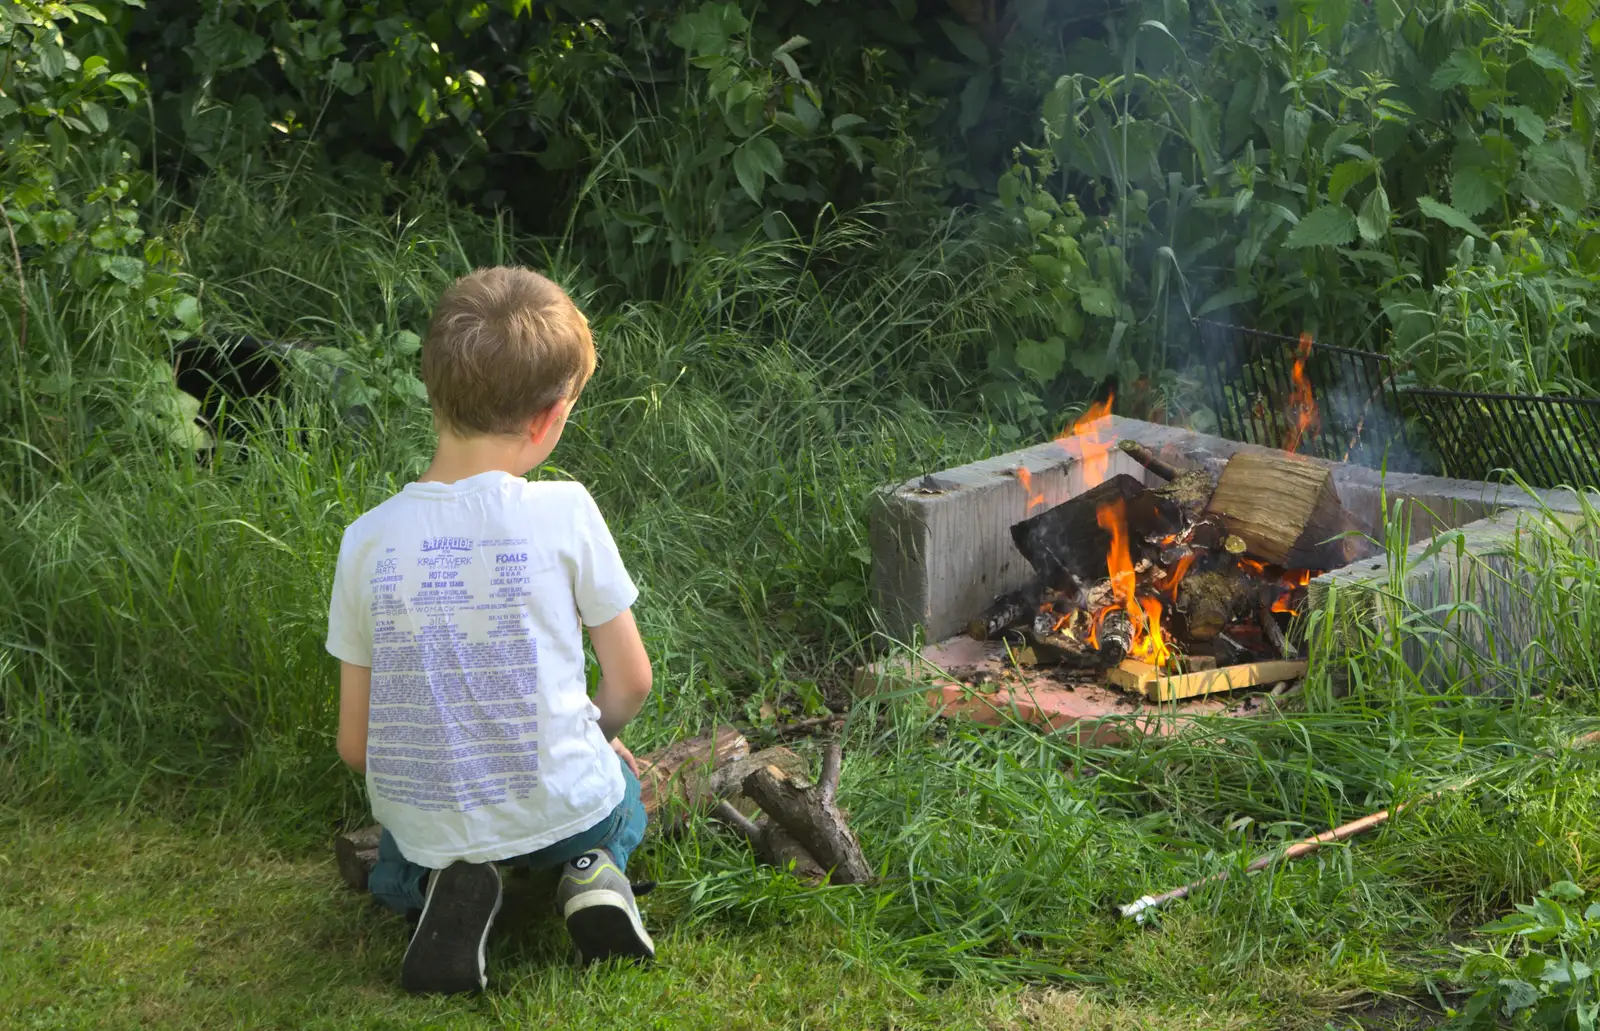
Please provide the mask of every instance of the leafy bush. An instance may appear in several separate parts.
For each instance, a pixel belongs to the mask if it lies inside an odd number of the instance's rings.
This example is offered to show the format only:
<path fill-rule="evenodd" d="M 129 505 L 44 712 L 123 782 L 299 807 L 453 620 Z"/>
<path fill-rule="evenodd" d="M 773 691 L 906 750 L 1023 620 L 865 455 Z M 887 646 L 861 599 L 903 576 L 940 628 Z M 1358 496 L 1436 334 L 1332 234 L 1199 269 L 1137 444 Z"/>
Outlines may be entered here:
<path fill-rule="evenodd" d="M 1517 904 L 1516 913 L 1480 927 L 1480 933 L 1500 937 L 1501 943 L 1487 947 L 1459 947 L 1464 957 L 1455 980 L 1473 991 L 1469 1001 L 1450 1026 L 1467 1029 L 1491 1029 L 1503 1026 L 1502 1017 L 1511 1027 L 1590 1031 L 1600 1026 L 1600 907 L 1600 901 L 1578 909 L 1586 892 L 1571 881 L 1562 881 L 1541 892 L 1532 904 Z"/>

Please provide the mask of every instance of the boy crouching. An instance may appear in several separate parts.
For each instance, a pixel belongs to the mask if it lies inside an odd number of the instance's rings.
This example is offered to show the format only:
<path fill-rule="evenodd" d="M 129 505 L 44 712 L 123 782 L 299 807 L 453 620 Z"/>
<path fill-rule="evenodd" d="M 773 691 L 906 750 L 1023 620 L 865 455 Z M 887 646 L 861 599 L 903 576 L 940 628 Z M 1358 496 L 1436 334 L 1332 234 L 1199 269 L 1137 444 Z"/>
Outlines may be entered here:
<path fill-rule="evenodd" d="M 596 362 L 589 325 L 568 296 L 547 278 L 523 269 L 493 267 L 462 278 L 440 298 L 422 349 L 422 369 L 439 436 L 438 450 L 422 477 L 348 526 L 343 537 L 331 599 L 327 650 L 342 662 L 338 740 L 340 758 L 365 775 L 374 818 L 385 828 L 369 887 L 379 901 L 417 921 L 401 970 L 408 991 L 455 993 L 486 988 L 485 943 L 502 898 L 498 864 L 562 869 L 557 900 L 582 962 L 654 955 L 624 871 L 646 828 L 636 766 L 617 734 L 640 710 L 651 688 L 651 668 L 630 609 L 638 595 L 602 517 L 584 486 L 569 482 L 528 482 L 522 477 L 549 457 Z M 603 675 L 593 700 L 588 698 L 580 623 L 586 627 Z"/>

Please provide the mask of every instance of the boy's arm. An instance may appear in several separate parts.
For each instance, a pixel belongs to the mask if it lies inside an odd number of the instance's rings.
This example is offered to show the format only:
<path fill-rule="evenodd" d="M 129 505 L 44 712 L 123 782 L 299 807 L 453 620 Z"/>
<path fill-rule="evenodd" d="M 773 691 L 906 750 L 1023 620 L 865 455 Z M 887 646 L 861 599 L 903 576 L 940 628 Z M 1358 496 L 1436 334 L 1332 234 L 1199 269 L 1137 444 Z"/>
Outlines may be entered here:
<path fill-rule="evenodd" d="M 615 739 L 622 729 L 642 708 L 652 686 L 651 666 L 630 608 L 607 622 L 587 629 L 601 669 L 601 679 L 593 702 L 601 712 L 600 726 L 608 740 Z"/>
<path fill-rule="evenodd" d="M 371 668 L 341 661 L 339 716 L 337 735 L 338 754 L 344 762 L 358 772 L 365 773 L 370 698 Z"/>

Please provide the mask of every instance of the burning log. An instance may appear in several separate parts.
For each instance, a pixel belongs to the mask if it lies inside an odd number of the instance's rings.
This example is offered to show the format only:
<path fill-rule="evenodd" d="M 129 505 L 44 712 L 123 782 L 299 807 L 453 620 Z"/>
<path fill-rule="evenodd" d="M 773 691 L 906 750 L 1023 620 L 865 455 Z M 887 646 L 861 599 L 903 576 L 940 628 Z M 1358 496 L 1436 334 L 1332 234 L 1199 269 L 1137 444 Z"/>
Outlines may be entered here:
<path fill-rule="evenodd" d="M 998 637 L 1006 630 L 1026 624 L 1035 619 L 1044 601 L 1045 588 L 1037 579 L 1023 587 L 999 596 L 982 616 L 970 622 L 968 627 L 969 635 L 977 640 L 989 640 Z"/>
<path fill-rule="evenodd" d="M 1185 527 L 1179 506 L 1125 474 L 1119 474 L 1082 494 L 1012 527 L 1013 542 L 1046 585 L 1059 589 L 1092 584 L 1110 575 L 1107 560 L 1112 534 L 1104 527 L 1100 510 L 1122 504 L 1128 533 L 1137 541 L 1154 540 L 1175 535 Z"/>
<path fill-rule="evenodd" d="M 1262 584 L 1239 574 L 1236 570 L 1219 569 L 1188 575 L 1178 586 L 1177 609 L 1186 615 L 1188 637 L 1196 641 L 1211 641 L 1231 623 L 1254 614 L 1261 601 Z"/>
<path fill-rule="evenodd" d="M 1178 469 L 1156 455 L 1143 445 L 1134 440 L 1121 440 L 1117 447 L 1151 472 L 1170 482 L 1179 478 L 1180 473 Z"/>
<path fill-rule="evenodd" d="M 1287 640 L 1270 605 L 1264 601 L 1258 609 L 1258 619 L 1264 634 L 1284 660 L 1292 660 L 1298 657 L 1297 651 Z"/>
<path fill-rule="evenodd" d="M 1248 553 L 1269 564 L 1296 569 L 1327 569 L 1343 566 L 1353 559 L 1353 541 L 1344 536 L 1353 524 L 1338 499 L 1330 467 L 1290 455 L 1263 453 L 1236 453 L 1226 465 L 1205 512 L 1245 542 Z"/>

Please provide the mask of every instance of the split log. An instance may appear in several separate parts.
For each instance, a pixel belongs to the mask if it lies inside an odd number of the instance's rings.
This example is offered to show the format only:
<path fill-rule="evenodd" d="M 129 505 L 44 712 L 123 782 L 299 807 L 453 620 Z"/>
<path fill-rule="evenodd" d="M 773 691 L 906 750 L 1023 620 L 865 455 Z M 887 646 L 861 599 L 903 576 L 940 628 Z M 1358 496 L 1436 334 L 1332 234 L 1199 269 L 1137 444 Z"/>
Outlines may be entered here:
<path fill-rule="evenodd" d="M 1103 506 L 1123 502 L 1131 540 L 1138 541 L 1156 538 L 1177 532 L 1183 523 L 1178 507 L 1127 474 L 1118 474 L 1084 493 L 1031 518 L 1016 523 L 1011 530 L 1013 542 L 1038 575 L 1044 586 L 1060 589 L 1092 584 L 1109 576 L 1106 559 L 1111 537 L 1099 524 L 1098 512 Z"/>
<path fill-rule="evenodd" d="M 1246 543 L 1247 552 L 1266 563 L 1289 569 L 1331 569 L 1347 565 L 1355 556 L 1355 541 L 1342 536 L 1354 526 L 1338 497 L 1329 466 L 1285 453 L 1240 453 L 1229 459 L 1205 512 Z"/>
<path fill-rule="evenodd" d="M 711 790 L 711 782 L 717 769 L 750 754 L 749 742 L 736 729 L 723 725 L 714 732 L 683 740 L 639 758 L 641 798 L 648 816 L 653 818 L 665 807 L 674 802 L 684 803 L 690 808 L 703 801 L 707 806 L 716 799 Z"/>
<path fill-rule="evenodd" d="M 859 844 L 834 800 L 840 766 L 839 745 L 836 740 L 830 745 L 822 782 L 814 787 L 774 766 L 768 766 L 754 771 L 744 780 L 744 794 L 756 802 L 767 816 L 813 857 L 821 868 L 830 872 L 832 882 L 838 884 L 867 884 L 874 878 Z"/>
<path fill-rule="evenodd" d="M 1156 667 L 1134 660 L 1125 660 L 1108 672 L 1108 681 L 1118 688 L 1143 694 L 1151 702 L 1168 702 L 1259 686 L 1305 676 L 1308 663 L 1283 661 L 1263 662 L 1171 675 Z"/>

